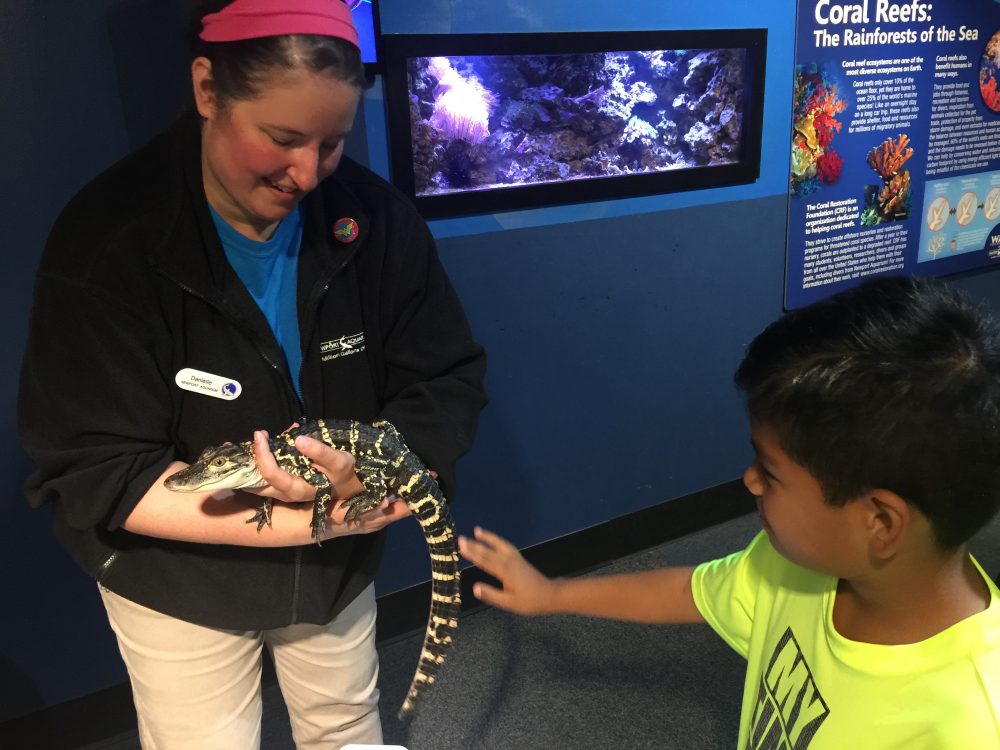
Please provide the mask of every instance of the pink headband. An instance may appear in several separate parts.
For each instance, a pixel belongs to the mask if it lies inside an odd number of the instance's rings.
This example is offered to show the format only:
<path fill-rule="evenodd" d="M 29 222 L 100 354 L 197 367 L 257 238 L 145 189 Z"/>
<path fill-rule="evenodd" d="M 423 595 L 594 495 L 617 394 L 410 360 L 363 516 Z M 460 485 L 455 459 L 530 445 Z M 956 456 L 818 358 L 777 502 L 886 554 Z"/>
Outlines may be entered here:
<path fill-rule="evenodd" d="M 206 15 L 202 20 L 201 39 L 208 42 L 224 42 L 291 34 L 314 34 L 341 38 L 359 47 L 358 35 L 347 5 L 340 0 L 235 0 L 219 12 Z"/>

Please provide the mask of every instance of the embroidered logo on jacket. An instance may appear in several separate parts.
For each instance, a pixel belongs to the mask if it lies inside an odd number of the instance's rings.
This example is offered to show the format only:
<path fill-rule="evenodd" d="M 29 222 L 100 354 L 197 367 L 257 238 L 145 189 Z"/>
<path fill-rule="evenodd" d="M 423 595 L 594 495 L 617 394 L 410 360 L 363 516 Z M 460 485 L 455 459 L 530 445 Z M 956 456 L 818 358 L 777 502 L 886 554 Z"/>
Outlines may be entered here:
<path fill-rule="evenodd" d="M 815 683 L 808 665 L 789 626 L 778 641 L 766 670 L 761 676 L 757 699 L 746 750 L 805 750 L 830 712 Z"/>
<path fill-rule="evenodd" d="M 347 335 L 338 338 L 320 343 L 321 362 L 326 362 L 347 356 L 357 354 L 365 350 L 365 340 L 363 331 L 355 334 Z"/>

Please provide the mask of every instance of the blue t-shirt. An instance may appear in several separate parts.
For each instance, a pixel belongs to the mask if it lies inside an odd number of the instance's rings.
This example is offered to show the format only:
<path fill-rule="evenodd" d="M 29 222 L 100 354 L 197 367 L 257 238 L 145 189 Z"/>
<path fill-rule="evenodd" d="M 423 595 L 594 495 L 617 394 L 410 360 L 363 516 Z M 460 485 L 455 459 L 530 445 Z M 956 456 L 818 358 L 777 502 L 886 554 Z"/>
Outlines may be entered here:
<path fill-rule="evenodd" d="M 297 264 L 302 234 L 301 212 L 298 207 L 280 223 L 270 239 L 262 242 L 245 237 L 228 224 L 215 210 L 210 208 L 227 259 L 265 316 L 286 359 L 295 389 L 300 395 L 299 374 L 302 359 L 297 312 Z"/>

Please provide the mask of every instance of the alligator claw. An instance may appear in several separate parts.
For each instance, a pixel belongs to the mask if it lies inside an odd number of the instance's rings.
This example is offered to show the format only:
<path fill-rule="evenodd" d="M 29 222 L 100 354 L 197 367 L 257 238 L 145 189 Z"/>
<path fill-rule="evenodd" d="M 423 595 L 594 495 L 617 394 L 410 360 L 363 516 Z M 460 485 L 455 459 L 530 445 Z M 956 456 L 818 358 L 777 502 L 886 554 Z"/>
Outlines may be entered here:
<path fill-rule="evenodd" d="M 345 522 L 348 523 L 355 521 L 360 515 L 376 508 L 381 504 L 381 498 L 370 492 L 362 492 L 345 501 L 342 505 L 348 508 L 345 518 Z"/>
<path fill-rule="evenodd" d="M 324 514 L 314 514 L 311 524 L 312 537 L 316 542 L 318 546 L 321 546 L 322 537 L 326 529 L 326 519 Z"/>
<path fill-rule="evenodd" d="M 246 520 L 246 523 L 257 523 L 257 530 L 259 533 L 265 524 L 269 527 L 271 527 L 271 515 L 272 503 L 269 501 L 265 501 L 257 509 L 254 516 Z"/>

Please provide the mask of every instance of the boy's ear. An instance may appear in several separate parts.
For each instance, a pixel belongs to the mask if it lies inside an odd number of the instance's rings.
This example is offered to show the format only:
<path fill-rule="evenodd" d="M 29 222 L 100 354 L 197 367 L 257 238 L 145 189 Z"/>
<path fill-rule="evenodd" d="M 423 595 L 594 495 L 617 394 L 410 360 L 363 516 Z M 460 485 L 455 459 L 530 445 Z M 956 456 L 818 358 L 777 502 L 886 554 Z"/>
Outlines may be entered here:
<path fill-rule="evenodd" d="M 212 62 L 207 58 L 200 56 L 193 59 L 191 71 L 193 90 L 196 107 L 202 118 L 208 119 L 215 113 L 216 105 L 216 96 L 214 86 L 214 80 L 212 76 Z"/>
<path fill-rule="evenodd" d="M 863 515 L 866 526 L 870 554 L 874 560 L 887 561 L 895 555 L 910 530 L 913 520 L 913 508 L 900 495 L 888 490 L 876 489 L 869 492 L 863 503 Z"/>

